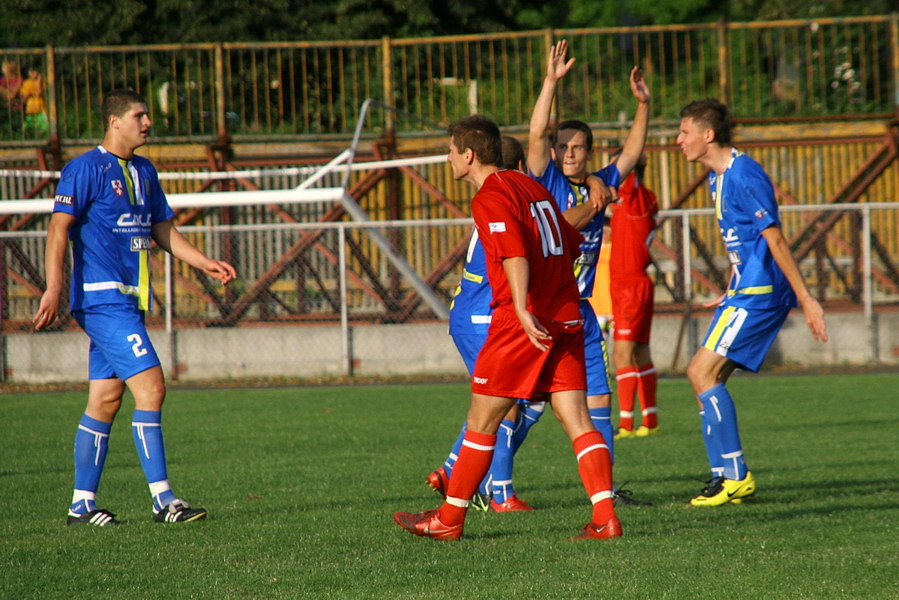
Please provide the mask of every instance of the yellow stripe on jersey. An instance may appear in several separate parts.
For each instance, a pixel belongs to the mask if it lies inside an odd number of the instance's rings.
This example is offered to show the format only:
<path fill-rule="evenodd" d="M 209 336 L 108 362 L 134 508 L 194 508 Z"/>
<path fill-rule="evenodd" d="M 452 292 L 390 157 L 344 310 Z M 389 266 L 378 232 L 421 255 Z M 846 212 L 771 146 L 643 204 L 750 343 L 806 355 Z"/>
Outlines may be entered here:
<path fill-rule="evenodd" d="M 482 283 L 484 280 L 484 276 L 471 273 L 463 269 L 463 276 L 462 274 L 463 279 L 477 283 Z"/>
<path fill-rule="evenodd" d="M 148 250 L 140 250 L 138 259 L 139 263 L 138 292 L 138 309 L 144 311 L 149 311 L 150 283 L 150 269 L 149 258 L 150 254 Z"/>
<path fill-rule="evenodd" d="M 728 307 L 722 312 L 720 317 L 714 325 L 713 329 L 709 335 L 704 347 L 713 352 L 714 352 L 726 328 L 729 325 L 736 307 Z"/>
<path fill-rule="evenodd" d="M 126 188 L 128 191 L 130 204 L 135 206 L 136 202 L 135 197 L 134 184 L 129 167 L 129 161 L 118 157 L 118 161 L 122 169 L 124 176 Z"/>
<path fill-rule="evenodd" d="M 773 285 L 768 285 L 764 286 L 759 286 L 749 287 L 733 290 L 728 290 L 728 296 L 733 296 L 737 294 L 752 295 L 759 295 L 773 293 Z"/>

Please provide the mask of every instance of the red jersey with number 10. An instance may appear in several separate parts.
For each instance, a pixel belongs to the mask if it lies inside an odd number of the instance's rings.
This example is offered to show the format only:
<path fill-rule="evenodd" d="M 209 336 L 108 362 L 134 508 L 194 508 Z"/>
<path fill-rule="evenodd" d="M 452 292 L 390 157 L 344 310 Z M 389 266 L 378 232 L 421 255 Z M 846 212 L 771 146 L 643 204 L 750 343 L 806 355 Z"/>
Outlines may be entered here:
<path fill-rule="evenodd" d="M 492 307 L 497 310 L 511 309 L 511 292 L 502 264 L 504 258 L 525 257 L 529 264 L 529 281 L 527 299 L 527 310 L 536 316 L 560 322 L 579 320 L 579 291 L 573 272 L 573 262 L 580 254 L 579 245 L 583 238 L 562 216 L 552 196 L 540 183 L 519 171 L 502 170 L 488 176 L 472 200 L 472 214 L 486 255 L 488 279 L 493 291 Z"/>

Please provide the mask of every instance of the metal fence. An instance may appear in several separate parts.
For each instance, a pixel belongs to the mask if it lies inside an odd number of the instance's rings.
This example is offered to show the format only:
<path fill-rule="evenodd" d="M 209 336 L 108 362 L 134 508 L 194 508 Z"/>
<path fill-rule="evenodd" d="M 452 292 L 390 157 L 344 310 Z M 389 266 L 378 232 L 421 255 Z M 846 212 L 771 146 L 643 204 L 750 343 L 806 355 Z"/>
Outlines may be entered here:
<path fill-rule="evenodd" d="M 46 134 L 23 126 L 20 105 L 6 102 L 0 109 L 0 144 L 48 139 L 78 140 L 99 138 L 103 134 L 97 112 L 102 93 L 116 87 L 134 87 L 147 98 L 155 123 L 155 135 L 164 139 L 218 140 L 278 136 L 345 136 L 353 131 L 356 110 L 365 98 L 374 98 L 400 112 L 385 112 L 376 126 L 392 132 L 416 132 L 441 127 L 456 117 L 476 111 L 488 114 L 504 126 L 526 125 L 542 80 L 548 48 L 555 39 L 567 38 L 578 63 L 563 83 L 557 109 L 560 116 L 576 116 L 594 123 L 614 123 L 628 114 L 631 100 L 627 79 L 631 65 L 642 66 L 655 93 L 653 118 L 672 119 L 682 105 L 698 97 L 716 96 L 728 102 L 740 118 L 832 118 L 895 114 L 899 105 L 899 17 L 895 15 L 831 19 L 536 31 L 428 38 L 322 42 L 234 43 L 0 50 L 0 60 L 44 74 L 49 128 Z"/>
<path fill-rule="evenodd" d="M 176 377 L 186 364 L 210 378 L 231 377 L 238 364 L 255 364 L 256 374 L 297 374 L 330 357 L 329 364 L 320 368 L 333 374 L 353 374 L 359 367 L 359 327 L 399 327 L 394 336 L 367 361 L 405 362 L 402 368 L 426 367 L 428 352 L 447 344 L 444 327 L 417 328 L 415 324 L 434 323 L 433 311 L 418 293 L 417 288 L 382 251 L 372 263 L 370 277 L 360 276 L 361 245 L 372 244 L 373 234 L 391 240 L 399 256 L 447 302 L 460 274 L 455 268 L 439 281 L 430 279 L 435 265 L 457 246 L 465 247 L 472 227 L 468 219 L 367 222 L 184 226 L 181 231 L 211 256 L 230 256 L 243 272 L 237 284 L 224 289 L 158 250 L 152 260 L 156 270 L 154 311 L 148 314 L 148 324 L 157 339 L 169 339 L 166 368 Z M 899 219 L 899 202 L 879 205 L 792 206 L 782 208 L 786 236 L 795 235 L 797 225 L 832 214 L 854 232 L 859 246 L 828 254 L 826 261 L 811 255 L 800 261 L 800 269 L 813 290 L 825 300 L 831 327 L 831 351 L 836 357 L 856 347 L 854 362 L 896 361 L 883 350 L 895 344 L 876 317 L 899 303 L 896 268 L 878 252 L 878 240 L 885 223 Z M 711 226 L 715 219 L 712 208 L 661 212 L 664 224 L 653 247 L 654 263 L 649 270 L 656 283 L 656 313 L 686 322 L 721 291 L 714 282 L 729 268 L 721 251 L 710 257 L 695 242 L 694 232 Z M 29 363 L 33 376 L 51 378 L 60 361 L 81 354 L 43 334 L 27 334 L 28 321 L 39 304 L 39 292 L 13 278 L 4 307 L 3 337 L 12 342 L 0 343 L 0 365 Z M 0 232 L 4 261 L 11 267 L 25 255 L 42 255 L 43 232 Z M 673 369 L 696 340 L 696 330 L 686 336 L 670 326 L 657 326 L 652 340 Z M 242 304 L 244 296 L 292 247 L 302 249 L 253 302 Z M 76 331 L 71 318 L 66 317 L 54 331 Z M 180 359 L 175 340 L 181 339 Z"/>

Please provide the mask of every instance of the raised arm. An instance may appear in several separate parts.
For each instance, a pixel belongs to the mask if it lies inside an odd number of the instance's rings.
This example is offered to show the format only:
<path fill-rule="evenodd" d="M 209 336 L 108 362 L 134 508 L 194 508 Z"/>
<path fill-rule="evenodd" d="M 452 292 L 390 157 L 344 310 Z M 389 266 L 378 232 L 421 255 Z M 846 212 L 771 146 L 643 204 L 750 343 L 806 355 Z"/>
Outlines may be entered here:
<path fill-rule="evenodd" d="M 647 135 L 650 111 L 650 104 L 651 94 L 643 76 L 642 70 L 634 66 L 630 74 L 630 84 L 631 90 L 638 103 L 636 113 L 621 153 L 617 160 L 617 164 L 622 181 L 631 172 L 643 153 Z"/>
<path fill-rule="evenodd" d="M 538 177 L 543 174 L 551 157 L 551 144 L 548 132 L 552 106 L 558 81 L 567 73 L 575 62 L 574 58 L 566 59 L 568 44 L 566 40 L 561 40 L 550 49 L 546 75 L 539 95 L 535 104 L 530 122 L 527 164 L 530 173 Z"/>
<path fill-rule="evenodd" d="M 780 228 L 776 226 L 771 226 L 762 231 L 762 235 L 768 244 L 771 254 L 790 284 L 804 313 L 807 324 L 814 338 L 823 342 L 828 341 L 823 310 L 818 301 L 810 293 L 804 281 Z"/>

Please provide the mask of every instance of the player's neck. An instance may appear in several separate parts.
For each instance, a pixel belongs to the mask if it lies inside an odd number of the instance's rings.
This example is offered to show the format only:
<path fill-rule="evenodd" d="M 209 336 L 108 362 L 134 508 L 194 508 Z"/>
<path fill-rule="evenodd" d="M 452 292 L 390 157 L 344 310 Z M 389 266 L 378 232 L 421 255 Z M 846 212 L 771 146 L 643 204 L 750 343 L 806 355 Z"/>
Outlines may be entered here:
<path fill-rule="evenodd" d="M 114 136 L 106 135 L 101 143 L 102 147 L 110 153 L 122 159 L 129 160 L 133 157 L 135 148 L 117 139 Z"/>
<path fill-rule="evenodd" d="M 730 163 L 732 156 L 732 147 L 729 145 L 724 146 L 714 143 L 709 146 L 705 156 L 702 157 L 701 162 L 710 169 L 719 175 L 723 174 L 727 169 Z"/>
<path fill-rule="evenodd" d="M 487 177 L 499 170 L 498 166 L 486 165 L 482 165 L 479 163 L 475 163 L 464 178 L 475 186 L 479 190 L 483 185 Z"/>

